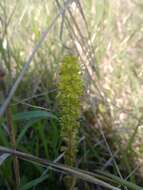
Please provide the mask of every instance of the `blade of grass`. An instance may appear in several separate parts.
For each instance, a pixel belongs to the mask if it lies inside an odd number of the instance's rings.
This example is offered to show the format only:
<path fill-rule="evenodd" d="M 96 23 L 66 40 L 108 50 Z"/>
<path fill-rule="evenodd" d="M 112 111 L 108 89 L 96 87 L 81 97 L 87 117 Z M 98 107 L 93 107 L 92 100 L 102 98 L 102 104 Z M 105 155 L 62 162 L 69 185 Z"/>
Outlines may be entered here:
<path fill-rule="evenodd" d="M 17 138 L 17 146 L 19 144 L 24 136 L 28 129 L 34 125 L 35 123 L 39 121 L 39 119 L 35 119 L 31 121 L 26 124 L 21 131 Z"/>
<path fill-rule="evenodd" d="M 29 112 L 24 112 L 18 113 L 13 115 L 13 120 L 16 121 L 25 120 L 40 119 L 50 118 L 53 119 L 57 119 L 57 117 L 53 114 L 49 112 L 45 111 L 27 111 Z"/>
<path fill-rule="evenodd" d="M 105 172 L 101 171 L 98 170 L 97 173 L 102 174 L 104 176 L 108 177 L 110 180 L 110 178 L 114 180 L 118 183 L 123 186 L 125 186 L 131 189 L 138 190 L 143 190 L 143 187 L 141 187 L 137 185 L 126 180 L 122 179 L 119 177 L 111 174 L 104 171 Z"/>
<path fill-rule="evenodd" d="M 9 153 L 8 153 L 4 153 L 6 154 L 2 154 L 0 157 L 0 167 L 4 162 L 10 155 Z"/>
<path fill-rule="evenodd" d="M 48 178 L 48 175 L 43 175 L 45 176 L 40 176 L 40 177 L 29 182 L 19 189 L 22 190 L 27 190 L 32 188 L 38 185 Z"/>
<path fill-rule="evenodd" d="M 94 184 L 99 185 L 103 187 L 105 187 L 109 189 L 116 190 L 121 190 L 120 188 L 114 187 L 114 186 L 99 179 L 97 179 L 97 178 L 85 173 L 83 170 L 81 170 L 74 168 L 67 167 L 63 165 L 59 164 L 56 164 L 52 162 L 45 160 L 35 156 L 25 153 L 11 149 L 0 146 L 0 152 L 7 153 L 9 153 L 18 157 L 24 160 L 26 160 L 32 162 L 36 162 L 38 164 L 45 166 L 50 166 L 52 170 L 59 170 L 60 172 L 64 172 L 70 175 L 76 176 L 78 178 Z"/>
<path fill-rule="evenodd" d="M 64 7 L 62 7 L 52 21 L 49 27 L 44 31 L 43 31 L 39 40 L 36 44 L 32 51 L 32 52 L 29 57 L 26 63 L 25 63 L 21 72 L 17 79 L 13 85 L 12 89 L 10 91 L 8 96 L 5 100 L 0 109 L 0 118 L 1 118 L 5 111 L 13 96 L 24 76 L 26 74 L 33 59 L 33 58 L 44 41 L 51 30 L 55 25 L 57 21 L 59 18 L 59 16 L 63 14 L 68 7 L 73 1 L 74 0 L 67 0 Z"/>

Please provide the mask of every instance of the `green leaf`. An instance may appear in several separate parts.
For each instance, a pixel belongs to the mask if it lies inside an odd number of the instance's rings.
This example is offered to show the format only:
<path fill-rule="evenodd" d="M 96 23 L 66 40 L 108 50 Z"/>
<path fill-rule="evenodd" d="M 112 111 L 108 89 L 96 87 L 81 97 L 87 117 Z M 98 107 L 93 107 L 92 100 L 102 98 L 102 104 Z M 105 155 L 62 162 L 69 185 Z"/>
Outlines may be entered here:
<path fill-rule="evenodd" d="M 126 186 L 128 188 L 138 190 L 143 190 L 143 187 L 141 187 L 135 184 L 124 179 L 122 179 L 119 177 L 112 174 L 108 173 L 104 171 L 105 172 L 97 170 L 96 172 L 104 176 L 110 178 L 108 179 L 112 179 L 119 184 L 123 186 Z"/>
<path fill-rule="evenodd" d="M 6 146 L 10 145 L 9 144 L 8 138 L 7 138 L 4 130 L 1 126 L 0 128 L 0 144 L 2 144 Z"/>
<path fill-rule="evenodd" d="M 50 119 L 48 118 L 53 119 L 57 119 L 57 117 L 53 114 L 49 112 L 43 111 L 27 111 L 29 112 L 24 112 L 18 113 L 13 115 L 13 120 L 16 121 L 24 120 L 39 119 Z"/>
<path fill-rule="evenodd" d="M 35 186 L 36 186 L 41 183 L 48 178 L 48 175 L 43 175 L 45 176 L 42 176 L 29 182 L 19 189 L 22 190 L 26 190 L 30 189 Z"/>
<path fill-rule="evenodd" d="M 17 144 L 19 144 L 27 131 L 31 126 L 32 128 L 32 124 L 33 126 L 37 121 L 38 123 L 39 119 L 35 119 L 33 120 L 29 122 L 28 121 L 28 125 L 27 123 L 26 125 L 21 131 L 17 138 Z"/>

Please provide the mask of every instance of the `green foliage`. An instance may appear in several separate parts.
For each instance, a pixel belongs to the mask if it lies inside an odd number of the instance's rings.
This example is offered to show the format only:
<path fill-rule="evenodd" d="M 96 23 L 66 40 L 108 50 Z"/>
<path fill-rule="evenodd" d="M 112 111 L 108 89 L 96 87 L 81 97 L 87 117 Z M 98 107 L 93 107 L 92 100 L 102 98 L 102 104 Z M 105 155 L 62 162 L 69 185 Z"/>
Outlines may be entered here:
<path fill-rule="evenodd" d="M 73 56 L 66 56 L 63 61 L 63 63 L 61 66 L 60 73 L 59 92 L 58 97 L 61 113 L 61 117 L 60 121 L 61 125 L 61 135 L 63 142 L 64 140 L 65 146 L 61 148 L 63 149 L 61 150 L 65 150 L 65 163 L 68 165 L 73 166 L 75 163 L 76 154 L 77 150 L 78 134 L 79 124 L 78 120 L 80 116 L 80 110 L 81 104 L 80 99 L 83 93 L 83 83 L 81 77 L 79 73 L 80 69 L 77 58 Z"/>
<path fill-rule="evenodd" d="M 142 56 L 143 40 L 143 32 L 142 28 L 143 18 L 143 6 L 140 0 L 129 0 L 124 2 L 112 0 L 88 0 L 81 2 L 91 37 L 91 41 L 96 55 L 96 59 L 100 72 L 100 79 L 99 90 L 103 90 L 107 98 L 112 109 L 114 128 L 120 138 L 112 138 L 111 141 L 115 144 L 117 144 L 117 148 L 113 147 L 113 157 L 108 153 L 108 149 L 103 143 L 99 144 L 104 140 L 100 136 L 99 130 L 90 128 L 84 120 L 81 132 L 85 139 L 84 143 L 79 144 L 77 149 L 79 124 L 78 121 L 80 114 L 80 98 L 83 92 L 83 86 L 79 72 L 80 70 L 77 58 L 73 56 L 66 56 L 61 67 L 59 89 L 58 95 L 59 99 L 61 119 L 60 122 L 62 128 L 61 135 L 63 142 L 62 150 L 65 151 L 65 163 L 69 165 L 74 165 L 77 153 L 80 158 L 80 167 L 88 171 L 105 168 L 108 172 L 112 172 L 115 177 L 119 175 L 112 161 L 114 158 L 114 153 L 119 152 L 115 159 L 117 159 L 117 164 L 123 178 L 127 178 L 133 183 L 143 185 L 135 171 L 134 159 L 142 160 L 143 151 L 142 142 L 142 121 L 143 101 L 142 97 L 143 93 L 143 60 Z M 59 134 L 60 130 L 57 118 L 57 102 L 55 99 L 57 92 L 55 83 L 59 66 L 59 62 L 67 50 L 65 47 L 74 47 L 70 38 L 73 34 L 71 27 L 75 27 L 74 23 L 67 29 L 66 19 L 63 19 L 63 27 L 61 27 L 61 19 L 58 19 L 55 26 L 42 45 L 33 60 L 32 64 L 20 85 L 11 103 L 14 123 L 17 133 L 16 139 L 17 145 L 17 149 L 50 160 L 54 160 L 60 157 L 59 145 L 60 138 Z M 8 89 L 11 89 L 13 83 L 21 72 L 24 64 L 43 30 L 48 27 L 57 12 L 57 8 L 53 1 L 31 0 L 22 1 L 16 0 L 1 0 L 0 5 L 0 24 L 1 28 L 0 37 L 0 53 L 1 63 L 8 74 L 6 78 Z M 24 189 L 63 189 L 55 179 L 58 175 L 46 173 L 43 177 L 38 177 L 45 171 L 39 166 L 32 166 L 21 161 L 20 165 L 21 175 L 21 187 Z M 8 158 L 0 167 L 0 189 L 13 189 L 15 181 L 13 180 L 12 159 Z M 6 147 L 10 146 L 6 120 L 3 117 L 0 121 L 0 144 Z M 102 102 L 99 106 L 100 115 L 106 116 L 106 108 Z M 126 186 L 130 189 L 138 189 L 135 185 L 129 186 L 121 178 L 114 180 L 123 181 L 119 185 Z M 85 42 L 85 52 L 89 53 L 87 47 L 88 39 L 82 35 L 80 40 Z M 77 18 L 77 24 L 80 29 L 82 25 Z M 102 177 L 105 175 L 107 181 L 107 176 L 103 170 Z M 59 37 L 62 32 L 62 43 Z M 109 176 L 109 184 L 113 177 Z M 40 112 L 39 107 L 45 110 Z M 94 115 L 89 116 L 92 120 Z M 98 81 L 93 81 L 93 83 L 98 83 Z M 0 103 L 4 101 L 0 99 Z M 137 123 L 141 120 L 140 124 Z"/>

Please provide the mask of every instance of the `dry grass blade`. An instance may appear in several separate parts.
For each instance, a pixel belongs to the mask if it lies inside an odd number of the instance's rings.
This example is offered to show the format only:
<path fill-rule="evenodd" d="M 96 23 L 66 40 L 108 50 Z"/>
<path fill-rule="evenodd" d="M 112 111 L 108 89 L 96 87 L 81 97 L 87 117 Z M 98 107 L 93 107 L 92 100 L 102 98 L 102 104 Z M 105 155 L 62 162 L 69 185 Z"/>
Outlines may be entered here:
<path fill-rule="evenodd" d="M 0 155 L 0 167 L 4 162 L 10 155 L 9 153 L 5 153 L 5 154 Z"/>
<path fill-rule="evenodd" d="M 56 164 L 54 163 L 29 154 L 18 151 L 0 146 L 0 152 L 4 153 L 8 153 L 16 156 L 24 160 L 35 162 L 42 165 L 46 166 L 50 166 L 53 170 L 55 169 L 59 171 L 64 172 L 70 175 L 73 175 L 82 180 L 84 180 L 91 183 L 105 187 L 109 189 L 116 190 L 120 190 L 120 188 L 115 187 L 99 179 L 88 174 L 84 173 L 84 171 L 72 168 L 68 167 L 65 166 L 60 164 Z"/>

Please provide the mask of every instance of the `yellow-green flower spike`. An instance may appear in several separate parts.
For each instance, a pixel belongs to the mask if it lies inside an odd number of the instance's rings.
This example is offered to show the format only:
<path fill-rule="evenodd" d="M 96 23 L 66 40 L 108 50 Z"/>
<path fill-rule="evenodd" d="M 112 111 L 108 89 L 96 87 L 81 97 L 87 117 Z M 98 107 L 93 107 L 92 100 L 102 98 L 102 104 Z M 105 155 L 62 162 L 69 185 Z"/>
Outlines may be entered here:
<path fill-rule="evenodd" d="M 60 73 L 59 92 L 58 97 L 61 113 L 61 117 L 60 121 L 61 125 L 61 137 L 64 144 L 64 148 L 62 145 L 62 150 L 66 151 L 65 152 L 65 164 L 72 166 L 75 164 L 77 150 L 78 136 L 79 124 L 78 120 L 80 116 L 80 112 L 81 104 L 80 99 L 83 93 L 83 84 L 80 73 L 80 67 L 78 63 L 78 58 L 73 56 L 68 56 L 64 57 L 63 62 L 60 69 Z"/>

